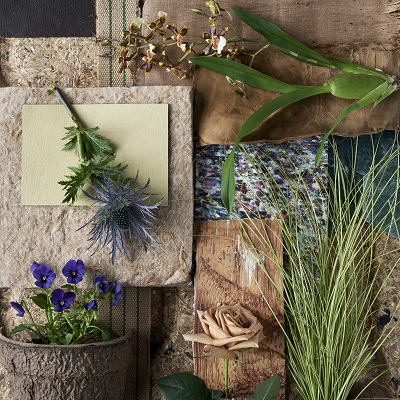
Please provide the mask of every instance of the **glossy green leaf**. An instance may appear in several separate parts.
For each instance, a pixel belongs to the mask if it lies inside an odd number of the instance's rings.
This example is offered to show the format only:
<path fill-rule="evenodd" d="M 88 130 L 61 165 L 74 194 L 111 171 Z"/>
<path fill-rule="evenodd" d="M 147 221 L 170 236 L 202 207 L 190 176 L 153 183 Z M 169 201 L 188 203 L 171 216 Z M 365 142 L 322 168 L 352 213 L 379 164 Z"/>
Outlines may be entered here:
<path fill-rule="evenodd" d="M 266 38 L 270 43 L 274 47 L 291 57 L 303 62 L 314 65 L 324 67 L 335 68 L 334 62 L 332 62 L 286 33 L 274 24 L 264 19 L 249 12 L 233 7 L 231 7 L 232 11 L 243 21 L 256 31 Z"/>
<path fill-rule="evenodd" d="M 167 400 L 210 400 L 211 396 L 203 381 L 195 375 L 184 373 L 176 373 L 160 379 L 156 382 L 160 391 Z"/>
<path fill-rule="evenodd" d="M 321 86 L 312 86 L 283 94 L 267 103 L 252 114 L 245 122 L 239 130 L 236 140 L 231 152 L 224 163 L 222 170 L 221 189 L 222 200 L 228 212 L 231 212 L 234 204 L 235 190 L 234 163 L 234 154 L 241 140 L 256 128 L 269 116 L 276 111 L 298 101 L 318 94 L 329 93 L 330 89 L 326 84 Z"/>
<path fill-rule="evenodd" d="M 297 86 L 289 84 L 271 77 L 245 65 L 233 61 L 215 57 L 195 57 L 190 60 L 195 64 L 204 68 L 211 70 L 239 81 L 247 85 L 272 92 L 286 93 L 305 87 L 303 86 Z"/>
<path fill-rule="evenodd" d="M 253 394 L 248 400 L 274 400 L 278 395 L 280 387 L 280 382 L 278 374 L 273 375 L 273 376 L 259 384 Z"/>
<path fill-rule="evenodd" d="M 46 309 L 48 306 L 47 300 L 47 296 L 45 294 L 41 293 L 37 295 L 31 297 L 31 299 L 38 307 L 42 309 Z"/>
<path fill-rule="evenodd" d="M 210 396 L 210 400 L 222 400 L 223 392 L 211 389 L 209 389 Z"/>
<path fill-rule="evenodd" d="M 389 82 L 384 82 L 376 88 L 370 92 L 360 100 L 344 108 L 341 112 L 328 132 L 322 137 L 321 143 L 317 151 L 315 159 L 315 166 L 319 165 L 324 147 L 325 142 L 329 136 L 343 119 L 349 115 L 350 113 L 367 105 L 372 104 L 379 100 L 382 95 L 387 90 L 389 86 Z"/>
<path fill-rule="evenodd" d="M 391 94 L 395 92 L 398 86 L 397 84 L 391 84 L 382 94 L 378 100 L 373 104 L 373 108 L 374 108 L 381 102 L 391 95 Z"/>

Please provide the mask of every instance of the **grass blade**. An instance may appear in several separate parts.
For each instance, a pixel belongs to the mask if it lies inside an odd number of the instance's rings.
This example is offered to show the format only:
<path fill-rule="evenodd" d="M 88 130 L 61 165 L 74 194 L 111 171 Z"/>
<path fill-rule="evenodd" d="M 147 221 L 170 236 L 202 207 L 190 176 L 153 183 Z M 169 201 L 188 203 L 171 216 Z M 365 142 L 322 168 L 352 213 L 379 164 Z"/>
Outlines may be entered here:
<path fill-rule="evenodd" d="M 191 62 L 199 66 L 213 71 L 229 77 L 250 86 L 269 91 L 281 93 L 287 93 L 307 86 L 298 86 L 289 84 L 271 77 L 252 68 L 233 61 L 215 57 L 203 57 L 197 57 L 191 58 Z"/>
<path fill-rule="evenodd" d="M 256 128 L 269 116 L 276 111 L 298 101 L 318 94 L 329 93 L 330 89 L 326 84 L 321 86 L 312 86 L 283 94 L 267 103 L 252 114 L 245 122 L 239 130 L 236 140 L 231 152 L 225 162 L 222 169 L 221 190 L 222 200 L 229 214 L 233 207 L 234 202 L 235 190 L 234 163 L 234 154 L 241 140 Z"/>

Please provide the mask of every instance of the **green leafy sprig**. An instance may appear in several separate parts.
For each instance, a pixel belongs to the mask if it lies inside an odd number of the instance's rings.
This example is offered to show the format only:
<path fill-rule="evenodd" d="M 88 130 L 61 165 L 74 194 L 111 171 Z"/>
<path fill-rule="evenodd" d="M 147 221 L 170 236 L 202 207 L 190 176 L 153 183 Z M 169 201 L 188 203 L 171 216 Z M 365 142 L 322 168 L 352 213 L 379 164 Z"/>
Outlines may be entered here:
<path fill-rule="evenodd" d="M 63 186 L 65 193 L 63 203 L 72 204 L 76 201 L 85 184 L 102 178 L 102 176 L 118 176 L 126 169 L 127 165 L 123 166 L 121 164 L 113 165 L 116 155 L 109 141 L 98 134 L 98 127 L 90 128 L 86 128 L 82 123 L 79 118 L 58 87 L 54 86 L 48 92 L 49 94 L 56 93 L 62 103 L 68 111 L 75 125 L 65 128 L 67 132 L 63 140 L 67 141 L 62 150 L 67 151 L 73 150 L 78 157 L 80 164 L 76 167 L 69 167 L 73 174 L 65 176 L 66 180 L 59 181 L 58 183 Z"/>
<path fill-rule="evenodd" d="M 243 21 L 263 36 L 270 42 L 270 46 L 299 61 L 316 66 L 334 69 L 342 72 L 330 78 L 325 84 L 318 86 L 298 86 L 285 83 L 234 61 L 213 57 L 195 57 L 190 59 L 195 64 L 227 76 L 250 86 L 274 92 L 281 93 L 281 95 L 267 103 L 250 116 L 240 128 L 232 150 L 224 164 L 222 172 L 221 190 L 223 202 L 228 212 L 232 211 L 235 195 L 234 154 L 241 140 L 256 128 L 275 111 L 306 98 L 325 93 L 329 93 L 338 98 L 358 100 L 343 109 L 328 132 L 324 135 L 316 155 L 315 164 L 318 165 L 321 159 L 325 141 L 343 119 L 356 110 L 369 105 L 375 107 L 399 88 L 399 83 L 397 78 L 382 71 L 365 67 L 340 58 L 328 59 L 298 41 L 270 22 L 249 12 L 232 7 L 233 12 Z"/>

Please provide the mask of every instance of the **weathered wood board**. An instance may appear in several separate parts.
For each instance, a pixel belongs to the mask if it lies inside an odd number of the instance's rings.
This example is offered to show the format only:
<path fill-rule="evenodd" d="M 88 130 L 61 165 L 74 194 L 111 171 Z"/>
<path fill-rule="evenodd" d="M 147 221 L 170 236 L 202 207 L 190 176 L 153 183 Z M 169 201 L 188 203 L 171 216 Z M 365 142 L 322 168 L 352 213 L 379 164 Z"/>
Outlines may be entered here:
<path fill-rule="evenodd" d="M 246 247 L 241 231 L 243 226 L 256 248 L 264 254 L 268 254 L 268 250 L 265 244 L 254 234 L 250 228 L 241 225 L 241 221 L 212 221 L 195 224 L 196 261 L 195 296 L 195 310 L 205 310 L 219 303 L 231 305 L 239 303 L 244 307 L 252 311 L 264 327 L 264 333 L 266 337 L 260 344 L 260 349 L 247 351 L 243 354 L 242 363 L 230 361 L 229 366 L 229 380 L 238 388 L 247 388 L 242 394 L 252 393 L 258 384 L 275 373 L 279 373 L 281 384 L 281 398 L 284 398 L 285 369 L 284 352 L 284 336 L 266 303 L 264 302 L 260 290 L 268 300 L 275 314 L 283 321 L 283 305 L 267 275 L 259 268 L 251 251 Z M 208 358 L 195 358 L 195 374 L 206 382 L 207 387 L 223 391 L 224 385 L 224 359 Z M 278 257 L 282 258 L 282 246 L 280 240 L 280 230 L 274 221 L 255 220 L 251 222 L 261 231 L 268 232 L 268 236 Z M 281 290 L 282 284 L 276 269 L 268 257 L 263 257 L 265 267 L 277 287 Z M 194 342 L 194 357 L 202 356 L 203 345 Z M 204 332 L 196 315 L 194 333 Z"/>

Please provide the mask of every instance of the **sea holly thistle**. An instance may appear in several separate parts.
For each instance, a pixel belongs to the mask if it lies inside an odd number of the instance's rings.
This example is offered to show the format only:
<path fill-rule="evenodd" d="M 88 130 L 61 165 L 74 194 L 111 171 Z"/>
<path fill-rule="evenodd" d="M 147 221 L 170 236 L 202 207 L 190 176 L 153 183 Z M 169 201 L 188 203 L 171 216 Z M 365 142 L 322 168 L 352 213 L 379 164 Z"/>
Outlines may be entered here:
<path fill-rule="evenodd" d="M 100 207 L 91 220 L 79 229 L 91 225 L 89 240 L 91 244 L 89 248 L 94 247 L 94 252 L 106 245 L 111 245 L 111 260 L 114 265 L 117 251 L 121 251 L 129 260 L 130 256 L 128 248 L 134 238 L 138 238 L 141 245 L 147 250 L 147 242 L 153 240 L 147 231 L 155 218 L 153 211 L 161 204 L 161 200 L 152 205 L 150 199 L 151 195 L 146 192 L 150 186 L 150 180 L 142 187 L 138 187 L 137 176 L 133 179 L 122 177 L 127 165 L 114 164 L 116 155 L 109 141 L 97 134 L 98 128 L 85 128 L 72 108 L 66 100 L 60 89 L 54 86 L 48 94 L 55 92 L 68 111 L 76 127 L 68 127 L 65 138 L 66 142 L 63 151 L 74 151 L 79 159 L 78 166 L 68 167 L 72 174 L 65 176 L 66 179 L 59 182 L 65 192 L 63 203 L 73 204 L 77 199 L 80 191 Z M 92 190 L 94 194 L 84 189 L 85 185 Z M 152 64 L 147 64 L 150 68 Z M 120 292 L 116 297 L 120 296 Z"/>
<path fill-rule="evenodd" d="M 234 158 L 235 152 L 241 141 L 275 111 L 306 98 L 325 93 L 329 93 L 338 98 L 357 100 L 342 110 L 328 132 L 324 135 L 315 160 L 316 166 L 320 162 L 325 141 L 343 119 L 347 117 L 350 113 L 368 105 L 375 107 L 399 88 L 399 82 L 397 78 L 382 71 L 365 67 L 342 59 L 328 59 L 298 41 L 270 22 L 249 12 L 232 7 L 232 11 L 244 22 L 267 39 L 270 45 L 286 55 L 306 64 L 333 69 L 341 72 L 319 86 L 307 86 L 291 85 L 236 62 L 215 57 L 198 57 L 190 59 L 195 64 L 227 76 L 236 81 L 258 88 L 274 92 L 281 93 L 281 95 L 262 106 L 247 119 L 239 130 L 234 146 L 223 166 L 221 186 L 223 202 L 229 213 L 233 209 L 235 195 Z"/>

